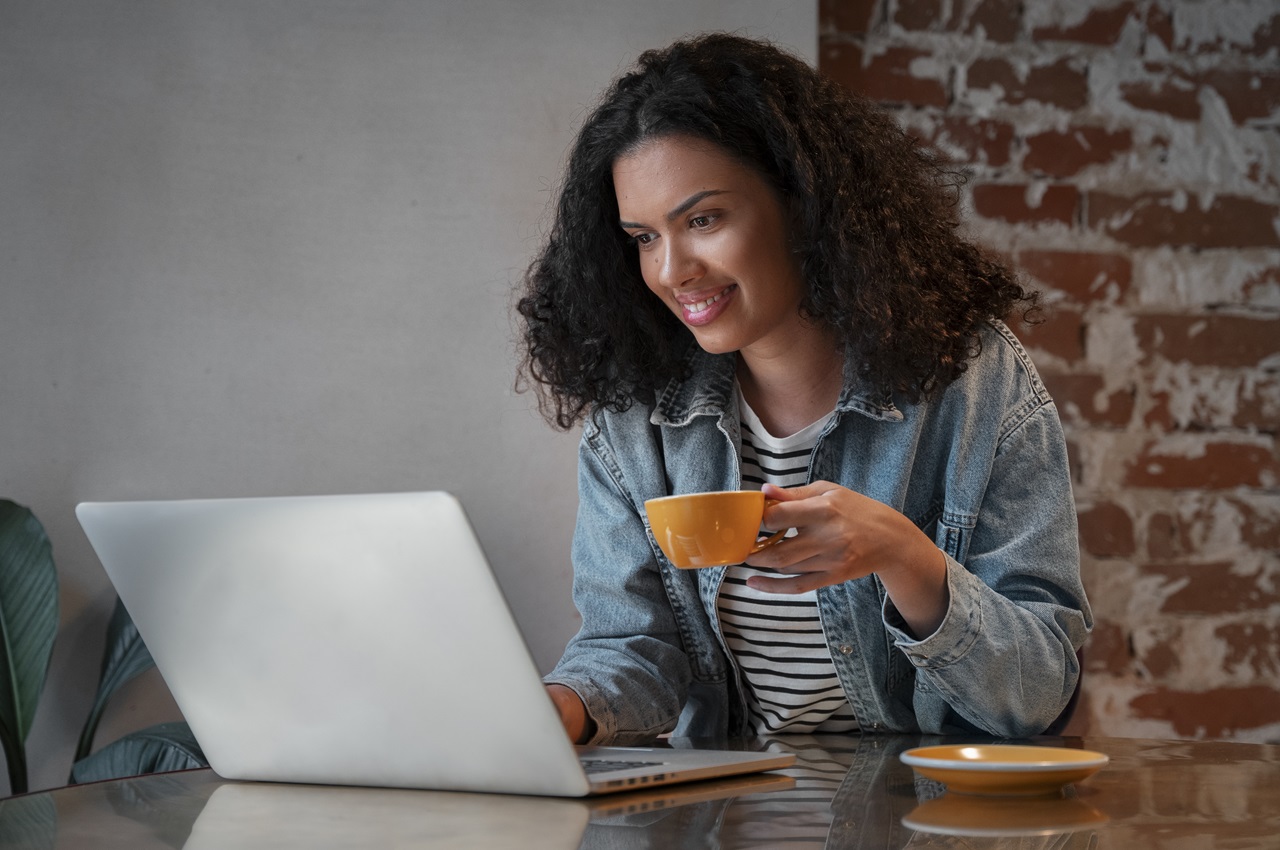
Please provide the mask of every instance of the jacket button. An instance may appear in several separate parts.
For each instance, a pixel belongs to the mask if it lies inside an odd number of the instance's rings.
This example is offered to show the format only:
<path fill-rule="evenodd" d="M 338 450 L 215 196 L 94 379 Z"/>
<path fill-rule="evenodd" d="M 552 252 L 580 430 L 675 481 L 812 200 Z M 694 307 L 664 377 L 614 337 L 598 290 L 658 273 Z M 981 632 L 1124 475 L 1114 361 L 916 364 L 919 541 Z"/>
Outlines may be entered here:
<path fill-rule="evenodd" d="M 853 647 L 847 644 L 843 644 L 838 647 L 838 649 L 841 653 L 847 655 L 851 654 L 853 651 Z"/>

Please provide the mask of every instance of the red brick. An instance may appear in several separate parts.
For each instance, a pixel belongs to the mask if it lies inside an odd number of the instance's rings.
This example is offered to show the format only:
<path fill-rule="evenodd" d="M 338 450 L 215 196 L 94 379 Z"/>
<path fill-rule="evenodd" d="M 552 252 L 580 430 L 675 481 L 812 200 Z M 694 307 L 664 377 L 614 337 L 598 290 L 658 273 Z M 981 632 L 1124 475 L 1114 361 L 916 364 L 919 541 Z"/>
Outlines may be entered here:
<path fill-rule="evenodd" d="M 1086 672 L 1110 674 L 1119 678 L 1131 674 L 1133 661 L 1133 649 L 1122 625 L 1099 618 L 1095 622 L 1094 628 L 1088 639 L 1084 655 Z"/>
<path fill-rule="evenodd" d="M 939 118 L 931 136 L 923 139 L 925 143 L 940 149 L 944 158 L 963 164 L 983 164 L 995 167 L 1007 165 L 1010 159 L 1010 151 L 1014 137 L 1014 128 L 1008 123 L 978 118 L 947 115 Z M 960 149 L 958 157 L 953 153 L 954 149 Z"/>
<path fill-rule="evenodd" d="M 1162 113 L 1178 119 L 1189 121 L 1199 121 L 1201 110 L 1197 86 L 1179 75 L 1173 74 L 1157 81 L 1139 81 L 1122 83 L 1119 88 L 1122 98 L 1137 109 Z"/>
<path fill-rule="evenodd" d="M 1200 691 L 1160 689 L 1137 696 L 1130 701 L 1130 708 L 1136 717 L 1163 720 L 1172 724 L 1177 735 L 1184 737 L 1225 738 L 1242 731 L 1280 723 L 1280 690 L 1261 685 Z"/>
<path fill-rule="evenodd" d="M 1018 253 L 1016 260 L 1018 266 L 1037 281 L 1071 297 L 1075 302 L 1084 303 L 1102 300 L 1110 295 L 1112 289 L 1117 299 L 1122 299 L 1129 290 L 1132 282 L 1132 262 L 1127 255 L 1111 253 L 1057 251 L 1023 251 Z"/>
<path fill-rule="evenodd" d="M 941 0 L 898 0 L 897 6 L 893 16 L 894 23 L 906 30 L 915 30 L 919 31 L 934 29 L 942 25 L 942 14 L 943 10 Z"/>
<path fill-rule="evenodd" d="M 1168 65 L 1149 64 L 1144 67 L 1150 73 L 1162 76 L 1158 81 L 1138 81 L 1121 84 L 1121 94 L 1125 100 L 1139 109 L 1164 113 L 1182 120 L 1197 121 L 1201 118 L 1200 90 L 1207 86 L 1221 95 L 1235 123 L 1242 124 L 1252 119 L 1267 118 L 1280 106 L 1280 72 L 1232 68 L 1214 68 L 1198 74 L 1190 74 Z"/>
<path fill-rule="evenodd" d="M 1037 206 L 1031 206 L 1028 201 L 1029 186 L 1024 184 L 981 184 L 973 187 L 972 194 L 975 212 L 982 217 L 1018 223 L 1033 223 L 1056 222 L 1071 224 L 1075 221 L 1080 204 L 1080 193 L 1074 186 L 1062 184 L 1049 186 L 1042 192 Z"/>
<path fill-rule="evenodd" d="M 819 0 L 818 14 L 821 29 L 833 29 L 840 33 L 858 35 L 870 32 L 877 22 L 877 14 L 881 6 L 880 0 Z"/>
<path fill-rule="evenodd" d="M 1274 49 L 1280 48 L 1280 14 L 1276 14 L 1268 21 L 1260 25 L 1253 31 L 1249 44 L 1243 44 L 1238 41 L 1226 41 L 1220 38 L 1200 43 L 1193 46 L 1184 44 L 1179 47 L 1196 55 L 1223 54 L 1230 56 L 1263 56 Z"/>
<path fill-rule="evenodd" d="M 1280 592 L 1264 587 L 1260 576 L 1256 574 L 1241 574 L 1232 571 L 1232 561 L 1149 565 L 1143 568 L 1143 574 L 1164 578 L 1167 584 L 1178 586 L 1165 600 L 1160 611 L 1172 614 L 1222 614 L 1237 613 L 1248 610 L 1265 611 L 1274 605 L 1280 604 Z"/>
<path fill-rule="evenodd" d="M 1280 552 L 1280 504 L 1274 505 L 1269 513 L 1261 511 L 1251 503 L 1234 499 L 1227 499 L 1231 506 L 1237 509 L 1242 517 L 1241 536 L 1242 542 L 1254 549 L 1262 551 Z"/>
<path fill-rule="evenodd" d="M 1106 46 L 1115 45 L 1126 23 L 1136 12 L 1135 3 L 1128 2 L 1111 8 L 1090 10 L 1082 22 L 1069 27 L 1055 26 L 1040 27 L 1033 30 L 1032 37 L 1036 42 L 1049 40 L 1066 41 Z"/>
<path fill-rule="evenodd" d="M 1121 242 L 1138 247 L 1154 247 L 1173 245 L 1208 248 L 1280 247 L 1280 237 L 1273 222 L 1280 214 L 1280 207 L 1240 196 L 1216 195 L 1207 210 L 1202 209 L 1197 197 L 1167 192 L 1149 192 L 1134 196 L 1124 196 L 1092 191 L 1087 197 L 1087 222 L 1089 227 L 1099 229 Z"/>
<path fill-rule="evenodd" d="M 948 102 L 946 87 L 939 80 L 918 77 L 911 73 L 910 66 L 915 59 L 929 57 L 926 52 L 903 47 L 894 47 L 871 58 L 869 64 L 863 67 L 863 49 L 857 44 L 827 43 L 819 50 L 819 70 L 851 89 L 877 101 L 898 104 L 904 103 L 921 106 L 946 106 Z"/>
<path fill-rule="evenodd" d="M 1082 316 L 1078 311 L 1065 308 L 1059 308 L 1046 312 L 1044 320 L 1033 325 L 1018 322 L 1014 328 L 1017 336 L 1029 350 L 1044 352 L 1070 363 L 1080 360 L 1084 355 L 1084 332 Z"/>
<path fill-rule="evenodd" d="M 1134 408 L 1136 392 L 1132 386 L 1114 391 L 1100 399 L 1100 394 L 1104 392 L 1104 381 L 1100 375 L 1089 373 L 1071 374 L 1070 373 L 1042 372 L 1042 379 L 1058 407 L 1064 422 L 1106 427 L 1123 428 L 1131 422 Z"/>
<path fill-rule="evenodd" d="M 1227 644 L 1228 651 L 1224 660 L 1224 668 L 1232 670 L 1246 666 L 1258 678 L 1280 680 L 1280 627 L 1258 623 L 1231 623 L 1215 628 L 1215 636 Z"/>
<path fill-rule="evenodd" d="M 1202 454 L 1196 456 L 1174 455 L 1158 452 L 1151 442 L 1128 464 L 1124 478 L 1125 486 L 1170 489 L 1194 489 L 1217 490 L 1239 487 L 1273 487 L 1280 474 L 1280 466 L 1273 450 L 1258 445 L 1245 443 L 1216 442 L 1204 444 Z"/>
<path fill-rule="evenodd" d="M 1149 357 L 1161 357 L 1172 362 L 1181 362 L 1225 368 L 1258 367 L 1266 360 L 1280 353 L 1280 317 L 1257 318 L 1216 314 L 1186 315 L 1149 314 L 1135 316 L 1133 322 L 1134 334 L 1140 348 Z"/>
<path fill-rule="evenodd" d="M 1012 42 L 1018 37 L 1021 26 L 1022 0 L 982 0 L 965 15 L 966 8 L 957 3 L 948 4 L 952 14 L 944 15 L 948 8 L 939 0 L 897 0 L 893 18 L 895 24 L 909 31 L 960 32 L 974 35 L 980 27 L 989 41 L 1000 43 Z"/>
<path fill-rule="evenodd" d="M 1070 110 L 1082 108 L 1088 101 L 1087 74 L 1075 67 L 1075 60 L 1066 57 L 1052 64 L 1030 68 L 1024 80 L 1020 78 L 1013 65 L 1002 59 L 987 58 L 975 60 L 969 67 L 967 77 L 968 88 L 986 89 L 998 86 L 1004 91 L 1003 102 L 1012 105 L 1032 100 Z"/>
<path fill-rule="evenodd" d="M 1147 525 L 1147 550 L 1150 557 L 1158 559 L 1173 559 L 1193 552 L 1195 547 L 1190 537 L 1188 525 L 1168 513 L 1155 513 L 1149 519 Z"/>
<path fill-rule="evenodd" d="M 1255 30 L 1252 44 L 1242 52 L 1254 56 L 1261 56 L 1273 50 L 1280 50 L 1280 12 L 1267 23 Z"/>
<path fill-rule="evenodd" d="M 1136 550 L 1133 521 L 1124 508 L 1112 502 L 1102 502 L 1079 511 L 1078 517 L 1080 541 L 1085 551 L 1092 555 L 1100 557 L 1122 557 L 1134 554 Z"/>
<path fill-rule="evenodd" d="M 1136 660 L 1141 669 L 1152 679 L 1161 680 L 1180 671 L 1180 658 L 1173 648 L 1172 641 L 1173 634 L 1161 634 L 1158 640 L 1146 644 L 1141 651 L 1136 653 Z"/>
<path fill-rule="evenodd" d="M 1090 165 L 1103 165 L 1113 160 L 1117 155 L 1131 149 L 1133 141 L 1131 132 L 1127 130 L 1112 132 L 1096 127 L 1074 127 L 1066 132 L 1049 131 L 1026 138 L 1027 152 L 1022 163 L 1024 171 L 1058 177 L 1066 177 L 1076 174 Z"/>
<path fill-rule="evenodd" d="M 1146 522 L 1147 554 L 1154 561 L 1172 561 L 1191 555 L 1203 557 L 1218 557 L 1236 552 L 1241 545 L 1260 552 L 1280 552 L 1280 495 L 1260 496 L 1254 492 L 1248 500 L 1228 493 L 1205 495 L 1188 511 L 1181 511 L 1176 515 L 1160 511 L 1152 514 Z"/>
<path fill-rule="evenodd" d="M 1241 124 L 1253 119 L 1270 117 L 1280 105 L 1280 72 L 1218 68 L 1208 71 L 1203 78 L 1203 83 L 1215 89 L 1225 101 L 1234 121 Z"/>
<path fill-rule="evenodd" d="M 1021 28 L 1022 8 L 1022 0 L 983 0 L 974 9 L 963 30 L 967 33 L 975 33 L 980 26 L 987 39 L 994 42 L 1007 43 L 1015 41 Z"/>
<path fill-rule="evenodd" d="M 1175 32 L 1171 14 L 1157 5 L 1152 5 L 1148 7 L 1145 19 L 1145 27 L 1147 32 L 1155 37 L 1162 43 L 1166 50 L 1174 50 Z"/>
<path fill-rule="evenodd" d="M 1203 404 L 1197 399 L 1190 407 L 1189 414 L 1183 413 L 1184 420 L 1175 417 L 1170 407 L 1173 399 L 1167 391 L 1151 393 L 1151 404 L 1143 419 L 1145 424 L 1167 431 L 1183 430 L 1193 432 L 1207 431 L 1221 428 L 1250 429 L 1263 433 L 1275 434 L 1280 427 L 1280 383 L 1271 378 L 1258 378 L 1243 382 L 1235 389 L 1234 410 L 1228 421 L 1222 421 L 1220 412 L 1230 409 L 1216 404 L 1211 408 L 1207 399 Z M 1187 405 L 1185 398 L 1180 406 L 1185 409 Z M 1217 392 L 1213 387 L 1205 392 Z"/>

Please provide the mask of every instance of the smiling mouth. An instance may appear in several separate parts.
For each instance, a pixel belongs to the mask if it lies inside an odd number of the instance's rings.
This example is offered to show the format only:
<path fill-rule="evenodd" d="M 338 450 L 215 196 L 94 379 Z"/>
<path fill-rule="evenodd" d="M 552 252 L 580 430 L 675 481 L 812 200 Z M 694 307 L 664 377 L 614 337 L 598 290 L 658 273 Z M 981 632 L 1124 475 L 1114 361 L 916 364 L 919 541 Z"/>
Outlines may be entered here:
<path fill-rule="evenodd" d="M 727 295 L 731 290 L 735 288 L 736 284 L 732 284 L 720 292 L 707 299 L 700 301 L 691 303 L 681 302 L 682 307 L 688 314 L 698 314 L 706 311 L 714 304 Z"/>

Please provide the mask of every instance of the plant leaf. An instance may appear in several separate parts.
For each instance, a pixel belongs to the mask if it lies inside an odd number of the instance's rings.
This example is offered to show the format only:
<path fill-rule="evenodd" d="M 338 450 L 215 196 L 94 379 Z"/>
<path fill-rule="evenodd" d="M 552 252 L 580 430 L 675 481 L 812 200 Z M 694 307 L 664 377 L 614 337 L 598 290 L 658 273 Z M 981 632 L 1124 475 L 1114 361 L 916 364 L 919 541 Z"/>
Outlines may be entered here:
<path fill-rule="evenodd" d="M 58 579 L 51 552 L 51 546 L 45 530 L 29 509 L 7 500 L 0 500 L 0 661 L 0 740 L 4 747 L 12 793 L 21 793 L 27 790 L 26 760 L 24 746 L 46 678 L 58 625 Z"/>
<path fill-rule="evenodd" d="M 31 795 L 0 800 L 0 846 L 9 850 L 52 850 L 56 847 L 57 813 L 53 798 L 47 795 Z"/>
<path fill-rule="evenodd" d="M 186 722 L 169 722 L 155 725 L 129 734 L 109 744 L 73 765 L 71 776 L 73 784 L 134 776 L 159 772 L 207 767 L 208 763 Z"/>
<path fill-rule="evenodd" d="M 136 627 L 121 600 L 117 597 L 113 614 L 108 626 L 98 688 L 93 705 L 82 730 L 73 760 L 78 762 L 90 754 L 96 730 L 109 699 L 124 684 L 155 665 L 152 658 Z"/>

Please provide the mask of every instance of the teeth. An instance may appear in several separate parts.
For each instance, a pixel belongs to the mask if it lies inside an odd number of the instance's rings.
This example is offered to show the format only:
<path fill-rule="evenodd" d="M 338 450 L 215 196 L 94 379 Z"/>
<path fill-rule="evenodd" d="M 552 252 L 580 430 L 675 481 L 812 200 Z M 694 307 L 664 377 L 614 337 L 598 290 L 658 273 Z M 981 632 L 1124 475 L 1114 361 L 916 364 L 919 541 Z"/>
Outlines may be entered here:
<path fill-rule="evenodd" d="M 691 312 L 696 313 L 704 311 L 719 300 L 724 296 L 724 292 L 722 292 L 704 301 L 699 302 L 687 305 L 687 309 Z"/>

